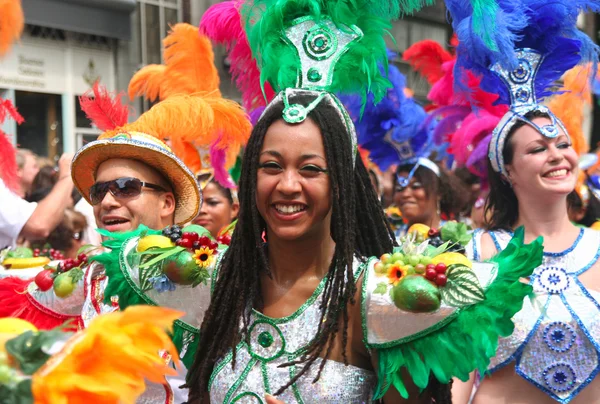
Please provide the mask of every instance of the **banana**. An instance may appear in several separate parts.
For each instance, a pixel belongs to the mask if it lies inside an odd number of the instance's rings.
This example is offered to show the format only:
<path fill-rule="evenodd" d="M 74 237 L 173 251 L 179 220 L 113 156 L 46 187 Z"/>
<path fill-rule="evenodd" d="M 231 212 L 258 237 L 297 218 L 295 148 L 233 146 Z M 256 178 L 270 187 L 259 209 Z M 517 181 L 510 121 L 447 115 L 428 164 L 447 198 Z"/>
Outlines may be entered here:
<path fill-rule="evenodd" d="M 35 257 L 33 258 L 8 258 L 3 261 L 2 265 L 8 269 L 22 269 L 38 267 L 42 267 L 50 262 L 50 259 L 47 257 Z"/>

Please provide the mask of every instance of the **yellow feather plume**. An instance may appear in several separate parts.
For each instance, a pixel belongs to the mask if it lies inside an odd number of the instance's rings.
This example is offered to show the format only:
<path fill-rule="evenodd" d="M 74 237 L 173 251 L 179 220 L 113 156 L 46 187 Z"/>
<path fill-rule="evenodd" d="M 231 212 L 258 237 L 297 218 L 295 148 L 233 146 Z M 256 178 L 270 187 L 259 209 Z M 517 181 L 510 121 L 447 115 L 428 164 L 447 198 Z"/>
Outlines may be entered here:
<path fill-rule="evenodd" d="M 0 0 L 0 56 L 3 56 L 8 53 L 13 43 L 19 39 L 24 27 L 24 17 L 20 0 Z"/>
<path fill-rule="evenodd" d="M 199 34 L 198 29 L 190 24 L 180 23 L 173 26 L 169 34 L 163 41 L 164 49 L 163 56 L 165 61 L 165 65 L 149 65 L 143 68 L 135 74 L 130 83 L 128 93 L 132 99 L 138 96 L 143 96 L 151 100 L 159 99 L 163 100 L 172 95 L 200 93 L 213 93 L 220 96 L 219 87 L 220 82 L 217 69 L 214 65 L 214 54 L 210 40 L 206 36 Z"/>

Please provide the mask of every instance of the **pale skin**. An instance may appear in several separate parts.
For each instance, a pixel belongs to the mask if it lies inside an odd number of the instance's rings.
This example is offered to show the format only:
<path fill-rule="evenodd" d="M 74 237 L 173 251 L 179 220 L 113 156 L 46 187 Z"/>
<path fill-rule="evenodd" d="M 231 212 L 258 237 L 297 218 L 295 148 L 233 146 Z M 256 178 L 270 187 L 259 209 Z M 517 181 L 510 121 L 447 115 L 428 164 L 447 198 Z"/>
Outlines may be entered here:
<path fill-rule="evenodd" d="M 279 318 L 291 315 L 311 296 L 327 272 L 333 256 L 335 244 L 330 235 L 331 209 L 331 194 L 324 148 L 319 128 L 312 120 L 308 119 L 301 124 L 291 125 L 281 120 L 274 123 L 267 132 L 260 157 L 257 179 L 257 205 L 260 213 L 267 223 L 267 234 L 269 245 L 269 264 L 272 276 L 263 275 L 261 281 L 263 304 L 259 309 L 267 316 Z M 348 342 L 346 348 L 348 364 L 373 371 L 377 364 L 369 354 L 362 340 L 360 297 L 357 291 L 356 304 L 349 306 Z M 393 388 L 384 397 L 384 403 L 430 403 L 430 397 L 418 397 L 418 390 L 409 384 L 410 400 L 403 400 Z M 342 332 L 337 335 L 329 360 L 343 362 Z M 302 207 L 302 212 L 290 215 L 283 214 L 276 208 L 282 205 Z M 267 403 L 283 403 L 275 397 L 266 396 Z"/>
<path fill-rule="evenodd" d="M 112 232 L 123 232 L 135 230 L 141 223 L 153 229 L 161 229 L 174 223 L 175 197 L 172 191 L 163 192 L 143 187 L 140 195 L 132 198 L 118 198 L 107 192 L 103 200 L 98 204 L 94 206 L 94 214 L 98 228 L 105 229 Z M 105 182 L 124 177 L 133 177 L 145 182 L 159 185 L 166 189 L 171 188 L 156 170 L 143 163 L 136 160 L 122 159 L 109 159 L 98 166 L 95 178 L 96 182 Z"/>
<path fill-rule="evenodd" d="M 512 163 L 507 166 L 508 176 L 518 200 L 518 215 L 514 228 L 525 226 L 525 243 L 533 242 L 539 235 L 544 237 L 544 252 L 560 252 L 570 247 L 578 236 L 580 230 L 569 221 L 566 197 L 574 189 L 578 170 L 576 153 L 570 145 L 569 139 L 563 134 L 554 139 L 545 138 L 532 127 L 526 125 L 516 130 L 512 138 L 514 154 Z M 513 363 L 482 380 L 481 384 L 474 397 L 473 404 L 556 404 L 554 400 L 517 374 Z M 600 403 L 600 380 L 596 378 L 580 392 L 576 398 L 569 403 L 588 404 Z M 590 290 L 600 291 L 600 265 L 597 261 L 591 268 L 579 276 L 579 280 Z M 468 383 L 455 383 L 453 387 L 453 403 L 466 404 L 471 394 L 473 383 L 473 376 Z M 497 254 L 494 244 L 489 234 L 483 234 L 481 242 L 482 246 L 482 259 L 488 259 Z M 549 124 L 548 118 L 536 118 L 532 121 L 539 125 Z M 552 177 L 547 174 L 562 169 L 566 170 L 566 174 Z"/>

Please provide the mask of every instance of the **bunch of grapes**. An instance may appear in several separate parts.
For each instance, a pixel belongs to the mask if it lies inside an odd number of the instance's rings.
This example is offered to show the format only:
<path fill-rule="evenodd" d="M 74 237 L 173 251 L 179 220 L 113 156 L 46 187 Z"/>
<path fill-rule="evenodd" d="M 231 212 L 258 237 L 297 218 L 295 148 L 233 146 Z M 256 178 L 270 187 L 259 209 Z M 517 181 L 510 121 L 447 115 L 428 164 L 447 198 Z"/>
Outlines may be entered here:
<path fill-rule="evenodd" d="M 80 253 L 75 259 L 71 258 L 65 259 L 63 262 L 59 263 L 58 270 L 58 272 L 66 272 L 74 268 L 76 268 L 80 267 L 88 262 L 88 256 L 84 253 Z"/>
<path fill-rule="evenodd" d="M 57 260 L 61 261 L 65 259 L 64 255 L 61 251 L 51 248 L 49 249 L 45 248 L 41 250 L 39 248 L 35 248 L 33 251 L 33 256 L 36 257 L 44 256 L 49 258 L 52 260 Z"/>
<path fill-rule="evenodd" d="M 183 234 L 182 228 L 178 225 L 172 225 L 167 227 L 161 232 L 164 236 L 169 238 L 173 243 L 174 243 L 178 242 L 176 241 L 182 238 Z"/>

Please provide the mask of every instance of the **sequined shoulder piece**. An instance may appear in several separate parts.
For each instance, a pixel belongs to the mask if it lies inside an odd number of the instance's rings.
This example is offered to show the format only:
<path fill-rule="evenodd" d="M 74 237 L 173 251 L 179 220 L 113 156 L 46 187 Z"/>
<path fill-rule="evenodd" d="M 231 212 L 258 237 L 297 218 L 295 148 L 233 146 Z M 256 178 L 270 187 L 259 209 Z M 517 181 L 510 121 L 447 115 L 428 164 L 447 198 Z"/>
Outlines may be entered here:
<path fill-rule="evenodd" d="M 544 253 L 542 265 L 536 268 L 530 279 L 534 292 L 533 298 L 526 298 L 522 310 L 514 316 L 515 330 L 511 336 L 500 339 L 497 355 L 491 362 L 490 369 L 492 373 L 511 363 L 515 363 L 518 374 L 559 402 L 566 403 L 572 400 L 600 372 L 600 293 L 586 288 L 577 277 L 594 266 L 600 254 L 600 232 L 589 229 L 581 229 L 580 234 L 572 246 L 560 253 Z"/>
<path fill-rule="evenodd" d="M 376 271 L 377 260 L 372 260 L 368 267 L 363 281 L 362 302 L 363 331 L 366 344 L 369 348 L 388 347 L 412 341 L 439 329 L 455 318 L 459 311 L 456 305 L 451 305 L 440 299 L 437 289 L 426 290 L 429 281 L 422 282 L 413 289 L 402 290 L 402 296 L 390 285 L 385 284 L 387 275 L 383 276 Z M 473 273 L 484 290 L 492 283 L 497 273 L 497 268 L 495 264 L 487 263 L 473 263 Z M 438 309 L 426 311 L 426 305 L 437 298 Z M 410 306 L 408 301 L 414 300 L 414 307 L 410 309 L 402 309 L 398 307 Z M 435 296 L 429 296 L 430 292 Z"/>
<path fill-rule="evenodd" d="M 236 358 L 235 367 L 232 366 L 232 351 L 216 364 L 209 384 L 211 403 L 256 403 L 263 404 L 265 393 L 273 394 L 287 383 L 298 372 L 302 365 L 289 363 L 299 360 L 316 334 L 321 316 L 322 295 L 326 279 L 324 279 L 309 299 L 291 315 L 283 318 L 272 318 L 253 310 L 251 314 L 248 334 L 236 349 Z M 322 362 L 318 359 L 311 367 L 306 375 L 294 383 L 277 398 L 287 404 L 314 403 L 371 403 L 373 390 L 376 380 L 374 372 L 331 360 L 326 360 L 319 380 L 313 383 Z M 361 277 L 365 265 L 357 260 L 354 264 L 356 280 Z"/>

